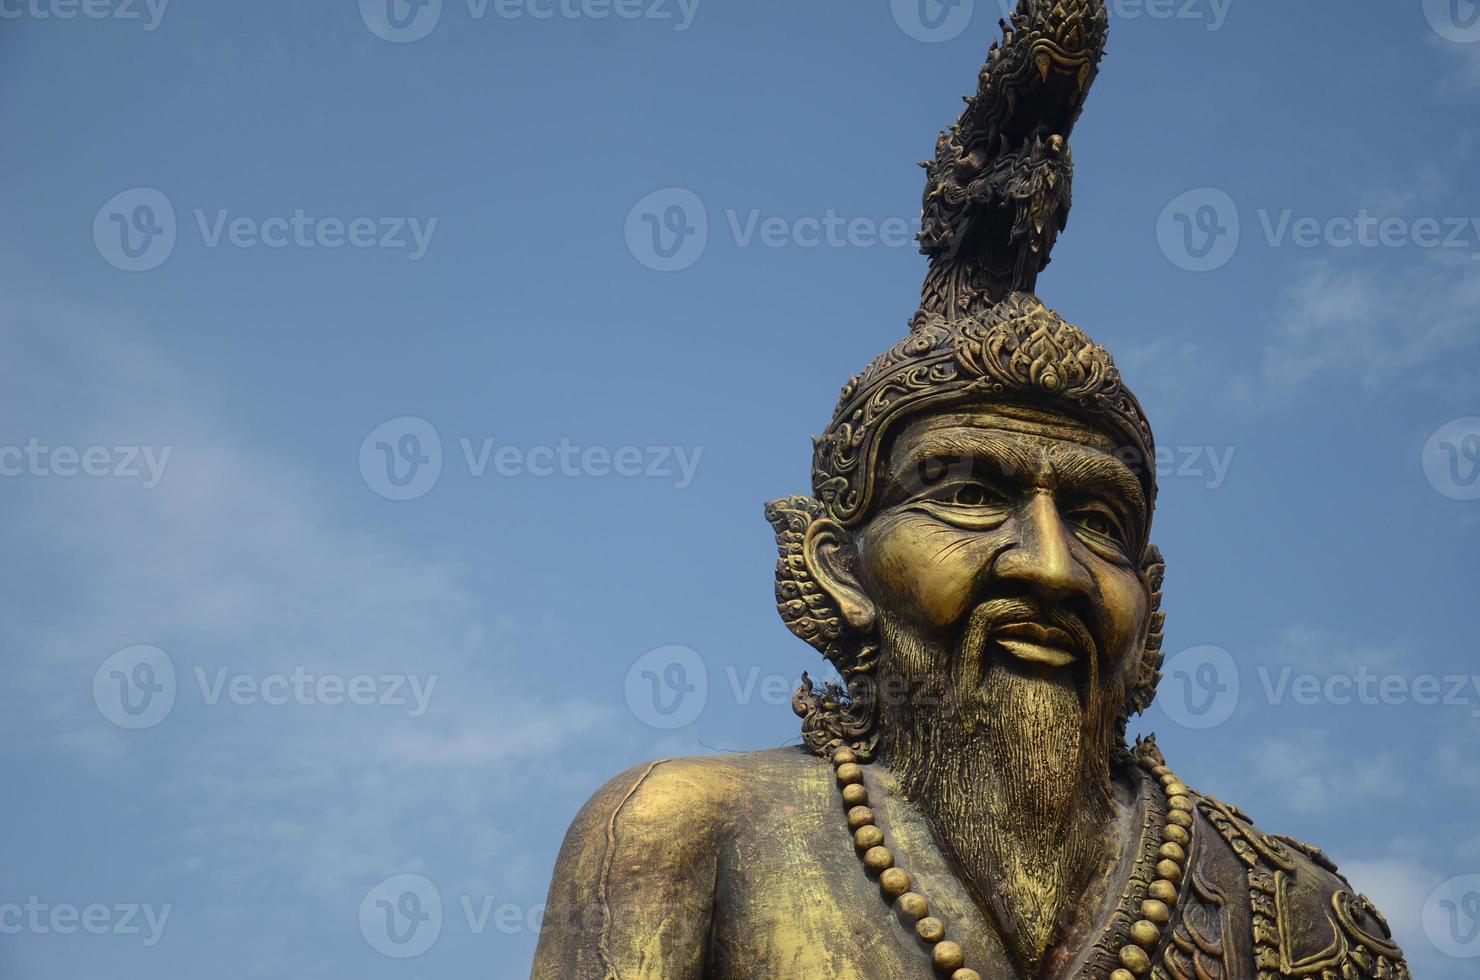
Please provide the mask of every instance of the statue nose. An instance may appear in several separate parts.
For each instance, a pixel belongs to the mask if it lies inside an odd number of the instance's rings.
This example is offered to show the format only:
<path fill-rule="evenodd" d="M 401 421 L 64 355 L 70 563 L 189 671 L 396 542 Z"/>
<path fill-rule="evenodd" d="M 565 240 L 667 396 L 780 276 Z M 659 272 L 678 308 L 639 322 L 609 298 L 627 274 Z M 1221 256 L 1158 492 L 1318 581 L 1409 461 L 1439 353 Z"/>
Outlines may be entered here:
<path fill-rule="evenodd" d="M 1016 542 L 999 556 L 993 570 L 993 577 L 999 581 L 1012 582 L 1045 600 L 1058 601 L 1075 594 L 1091 595 L 1095 586 L 1089 572 L 1074 554 L 1071 533 L 1062 520 L 1052 493 L 1040 491 L 1033 494 L 1025 504 L 1019 520 L 1020 531 Z"/>

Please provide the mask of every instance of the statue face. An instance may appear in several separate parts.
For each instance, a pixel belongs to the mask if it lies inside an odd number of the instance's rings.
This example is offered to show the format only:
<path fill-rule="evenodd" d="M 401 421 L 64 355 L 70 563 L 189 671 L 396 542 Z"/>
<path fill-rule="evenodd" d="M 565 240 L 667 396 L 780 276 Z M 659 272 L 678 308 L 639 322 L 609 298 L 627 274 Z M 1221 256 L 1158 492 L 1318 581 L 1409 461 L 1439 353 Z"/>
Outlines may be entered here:
<path fill-rule="evenodd" d="M 1141 568 L 1148 515 L 1140 480 L 1116 455 L 1116 443 L 1108 435 L 1064 415 L 1001 404 L 922 415 L 897 431 L 876 473 L 877 503 L 867 520 L 846 537 L 827 527 L 809 533 L 813 566 L 850 627 L 877 631 L 879 650 L 877 711 L 882 753 L 910 798 L 920 802 L 941 829 L 963 874 L 976 884 L 1021 963 L 1036 974 L 1062 912 L 1104 863 L 1104 828 L 1114 811 L 1112 753 L 1121 714 L 1147 638 L 1152 598 Z"/>
<path fill-rule="evenodd" d="M 927 415 L 910 422 L 895 436 L 880 476 L 881 495 L 873 515 L 854 533 L 859 584 L 881 616 L 943 648 L 974 656 L 983 665 L 997 658 L 1037 675 L 1067 674 L 1103 687 L 1122 686 L 1146 638 L 1149 599 L 1139 563 L 1146 532 L 1146 505 L 1139 480 L 1115 455 L 1116 444 L 1104 434 L 1066 416 L 1031 409 L 998 405 Z M 968 634 L 986 648 L 967 651 Z"/>

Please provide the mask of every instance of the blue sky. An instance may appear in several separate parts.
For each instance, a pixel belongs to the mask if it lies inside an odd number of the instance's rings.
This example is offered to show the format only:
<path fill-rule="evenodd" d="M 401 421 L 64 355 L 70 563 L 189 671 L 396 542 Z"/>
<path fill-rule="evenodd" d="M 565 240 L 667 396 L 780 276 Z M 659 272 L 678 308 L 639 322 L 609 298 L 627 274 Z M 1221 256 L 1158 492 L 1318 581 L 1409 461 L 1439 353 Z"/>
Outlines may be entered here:
<path fill-rule="evenodd" d="M 0 563 L 0 754 L 10 783 L 0 857 L 0 975 L 22 979 L 527 976 L 540 904 L 564 825 L 608 775 L 654 756 L 774 747 L 795 738 L 788 691 L 818 661 L 776 619 L 763 500 L 808 489 L 809 449 L 845 379 L 905 331 L 925 265 L 910 246 L 925 158 L 973 82 L 1000 13 L 994 0 L 948 8 L 825 0 L 493 0 L 390 9 L 369 0 L 317 4 L 0 0 L 0 148 L 6 219 L 0 226 L 0 481 L 6 560 Z M 1480 528 L 1480 191 L 1475 188 L 1480 10 L 1473 2 L 1117 0 L 1105 69 L 1074 137 L 1077 206 L 1039 293 L 1114 352 L 1169 452 L 1155 534 L 1167 555 L 1169 681 L 1145 722 L 1189 785 L 1244 807 L 1267 829 L 1320 843 L 1387 912 L 1422 978 L 1473 977 L 1480 948 L 1480 682 L 1475 681 L 1474 560 Z M 423 917 L 388 933 L 380 902 Z"/>

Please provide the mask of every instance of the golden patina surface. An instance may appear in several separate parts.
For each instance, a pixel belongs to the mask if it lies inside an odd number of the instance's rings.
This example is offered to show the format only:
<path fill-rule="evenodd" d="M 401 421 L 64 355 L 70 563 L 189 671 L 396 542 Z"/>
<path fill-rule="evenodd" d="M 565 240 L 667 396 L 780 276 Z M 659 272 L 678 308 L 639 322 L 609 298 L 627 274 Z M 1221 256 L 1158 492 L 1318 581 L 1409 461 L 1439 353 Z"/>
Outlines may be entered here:
<path fill-rule="evenodd" d="M 872 978 L 930 976 L 930 945 L 916 935 L 916 919 L 892 908 L 875 875 L 865 873 L 831 764 L 796 748 L 736 756 L 669 760 L 625 772 L 596 794 L 577 818 L 561 853 L 535 978 L 599 977 L 648 978 Z M 863 775 L 878 826 L 908 862 L 915 893 L 928 896 L 930 916 L 949 925 L 950 935 L 984 976 L 1017 976 L 998 933 L 953 868 L 922 813 L 899 798 L 898 779 L 885 767 L 867 766 Z M 1117 785 L 1116 850 L 1074 930 L 1088 935 L 1137 866 L 1149 783 Z"/>
<path fill-rule="evenodd" d="M 803 724 L 801 747 L 746 755 L 657 761 L 622 774 L 596 793 L 571 825 L 555 871 L 533 975 L 540 980 L 811 980 L 1069 980 L 1408 980 L 1408 970 L 1383 918 L 1319 850 L 1256 830 L 1242 812 L 1190 790 L 1167 765 L 1153 739 L 1126 744 L 1127 719 L 1150 706 L 1161 674 L 1163 558 L 1150 539 L 1157 491 L 1153 431 L 1108 353 L 1030 294 L 1068 214 L 1072 168 L 1067 140 L 1098 70 L 1108 24 L 1103 0 L 1021 0 L 958 123 L 942 136 L 928 171 L 921 245 L 932 261 L 911 333 L 844 386 L 834 417 L 815 445 L 812 494 L 773 500 L 766 511 L 779 547 L 775 596 L 784 623 L 835 667 L 842 683 L 816 686 L 805 675 L 792 703 Z"/>

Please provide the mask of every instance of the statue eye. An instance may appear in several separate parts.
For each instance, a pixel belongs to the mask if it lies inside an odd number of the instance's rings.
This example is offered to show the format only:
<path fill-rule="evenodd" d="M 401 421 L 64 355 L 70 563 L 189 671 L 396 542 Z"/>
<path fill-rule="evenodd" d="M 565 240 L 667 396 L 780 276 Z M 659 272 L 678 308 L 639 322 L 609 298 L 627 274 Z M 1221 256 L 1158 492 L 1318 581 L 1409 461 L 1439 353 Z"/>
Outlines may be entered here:
<path fill-rule="evenodd" d="M 1086 507 L 1078 510 L 1071 515 L 1077 525 L 1087 531 L 1099 536 L 1121 544 L 1125 543 L 1127 537 L 1119 520 L 1107 510 L 1101 507 Z"/>
<path fill-rule="evenodd" d="M 988 494 L 985 488 L 978 484 L 966 484 L 956 489 L 952 497 L 952 502 L 962 506 L 977 507 L 985 505 L 988 501 Z"/>
<path fill-rule="evenodd" d="M 915 500 L 910 506 L 947 524 L 967 531 L 985 531 L 1000 525 L 1007 519 L 1013 504 L 1012 496 L 1008 490 L 980 480 L 962 480 L 935 488 L 929 495 Z"/>
<path fill-rule="evenodd" d="M 975 481 L 957 483 L 943 488 L 937 499 L 952 505 L 967 508 L 1002 507 L 1010 505 L 1010 499 L 1005 491 L 988 483 Z"/>

